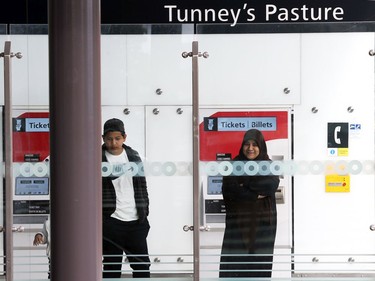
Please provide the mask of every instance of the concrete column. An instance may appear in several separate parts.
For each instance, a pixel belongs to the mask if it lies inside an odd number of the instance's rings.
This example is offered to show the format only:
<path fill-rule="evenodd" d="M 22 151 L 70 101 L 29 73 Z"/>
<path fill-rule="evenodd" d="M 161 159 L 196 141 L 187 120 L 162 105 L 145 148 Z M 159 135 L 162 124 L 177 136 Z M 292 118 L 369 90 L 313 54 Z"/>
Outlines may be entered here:
<path fill-rule="evenodd" d="M 102 231 L 101 206 L 101 117 L 100 94 L 100 0 L 49 0 L 48 5 L 49 14 L 50 122 L 50 138 L 51 154 L 50 158 L 51 190 L 51 252 L 52 280 L 57 281 L 64 281 L 101 280 Z"/>

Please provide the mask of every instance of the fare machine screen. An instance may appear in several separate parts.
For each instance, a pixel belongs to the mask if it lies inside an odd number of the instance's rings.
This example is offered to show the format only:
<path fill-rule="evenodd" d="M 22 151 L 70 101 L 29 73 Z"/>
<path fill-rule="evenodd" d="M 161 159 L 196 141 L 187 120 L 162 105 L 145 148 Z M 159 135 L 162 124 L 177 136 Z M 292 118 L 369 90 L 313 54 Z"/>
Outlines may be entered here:
<path fill-rule="evenodd" d="M 222 190 L 223 176 L 208 176 L 207 179 L 207 188 L 205 192 L 204 200 L 205 210 L 205 217 L 204 219 L 206 223 L 225 223 L 225 207 L 224 202 L 222 198 Z"/>
<path fill-rule="evenodd" d="M 16 177 L 15 180 L 15 185 L 13 205 L 14 221 L 15 224 L 38 224 L 43 222 L 50 212 L 49 205 L 49 177 Z"/>
<path fill-rule="evenodd" d="M 220 176 L 212 176 L 208 177 L 208 183 L 207 194 L 210 195 L 218 195 L 222 194 L 222 188 L 223 178 Z"/>
<path fill-rule="evenodd" d="M 28 178 L 18 177 L 17 179 L 16 177 L 15 195 L 48 195 L 49 193 L 49 182 L 48 178 Z"/>

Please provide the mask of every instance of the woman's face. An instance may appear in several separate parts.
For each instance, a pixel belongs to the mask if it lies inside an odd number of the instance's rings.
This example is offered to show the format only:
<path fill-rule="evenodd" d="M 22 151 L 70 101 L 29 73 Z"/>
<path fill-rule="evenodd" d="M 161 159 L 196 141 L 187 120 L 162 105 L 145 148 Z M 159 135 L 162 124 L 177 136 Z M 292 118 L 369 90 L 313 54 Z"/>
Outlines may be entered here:
<path fill-rule="evenodd" d="M 244 143 L 244 144 L 242 148 L 242 151 L 245 156 L 250 160 L 254 160 L 255 159 L 259 156 L 260 152 L 260 151 L 259 147 L 255 141 L 251 139 Z"/>

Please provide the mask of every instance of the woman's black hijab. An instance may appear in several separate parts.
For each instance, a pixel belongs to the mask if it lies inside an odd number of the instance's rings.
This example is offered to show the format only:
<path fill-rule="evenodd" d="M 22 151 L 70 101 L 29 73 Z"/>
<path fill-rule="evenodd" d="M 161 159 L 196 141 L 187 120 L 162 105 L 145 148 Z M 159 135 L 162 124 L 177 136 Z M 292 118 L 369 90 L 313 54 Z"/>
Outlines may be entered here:
<path fill-rule="evenodd" d="M 255 161 L 262 160 L 270 160 L 267 151 L 267 147 L 264 138 L 263 134 L 258 130 L 256 129 L 249 129 L 245 134 L 239 151 L 239 155 L 237 156 L 238 160 L 248 160 L 248 159 L 243 153 L 243 147 L 244 145 L 247 141 L 251 140 L 255 141 L 259 148 L 260 153 L 256 159 L 254 159 Z"/>

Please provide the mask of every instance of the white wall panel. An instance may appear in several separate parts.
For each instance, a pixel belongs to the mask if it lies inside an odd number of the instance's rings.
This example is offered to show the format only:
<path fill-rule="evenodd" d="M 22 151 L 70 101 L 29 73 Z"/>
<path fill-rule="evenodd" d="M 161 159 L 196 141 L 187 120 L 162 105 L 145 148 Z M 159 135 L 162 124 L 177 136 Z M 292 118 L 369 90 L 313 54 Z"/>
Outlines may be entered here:
<path fill-rule="evenodd" d="M 204 105 L 238 105 L 249 104 L 253 105 L 290 104 L 298 104 L 300 100 L 300 34 L 228 34 L 224 35 L 199 35 L 198 39 L 200 52 L 209 52 L 209 59 L 201 58 L 199 63 L 200 83 L 200 103 Z M 283 90 L 287 88 L 290 92 L 286 94 Z"/>
<path fill-rule="evenodd" d="M 321 34 L 303 34 L 301 48 L 301 78 L 303 101 L 301 108 L 310 108 L 314 106 L 319 109 L 318 119 L 322 120 L 322 114 L 324 118 L 339 119 L 348 116 L 358 116 L 358 114 L 372 114 L 373 105 L 372 101 L 374 88 L 373 79 L 374 74 L 373 57 L 369 56 L 369 51 L 374 48 L 374 37 L 373 33 L 323 33 Z M 347 115 L 347 107 L 352 106 L 355 110 L 353 115 Z"/>
<path fill-rule="evenodd" d="M 151 226 L 150 234 L 148 238 L 149 244 L 149 251 L 151 256 L 159 256 L 162 262 L 155 267 L 153 264 L 152 268 L 174 270 L 192 269 L 192 263 L 177 263 L 177 258 L 184 254 L 192 255 L 193 247 L 193 231 L 186 232 L 182 230 L 184 225 L 193 225 L 193 198 L 192 177 L 190 174 L 180 175 L 177 173 L 171 176 L 159 175 L 151 175 L 147 177 L 150 201 L 150 214 L 149 218 Z M 153 111 L 156 107 L 146 106 L 146 159 L 148 163 L 164 163 L 168 161 L 175 163 L 181 162 L 192 163 L 192 111 L 191 107 L 183 106 L 158 106 L 159 113 L 154 115 Z M 169 259 L 177 264 L 167 264 L 163 266 L 163 262 Z M 192 262 L 192 256 L 183 259 Z M 182 114 L 177 113 L 178 108 L 183 110 Z"/>
<path fill-rule="evenodd" d="M 301 71 L 302 75 L 301 86 L 301 104 L 294 107 L 294 157 L 297 162 L 302 161 L 309 163 L 316 161 L 327 168 L 326 161 L 374 160 L 374 60 L 368 53 L 374 46 L 374 33 L 346 33 L 338 34 L 330 33 L 328 34 L 303 34 L 301 48 Z M 294 237 L 297 272 L 309 271 L 336 272 L 344 270 L 349 273 L 359 269 L 363 270 L 366 265 L 347 262 L 351 255 L 375 253 L 375 235 L 368 227 L 375 222 L 374 209 L 374 173 L 368 174 L 350 175 L 350 193 L 333 193 L 325 191 L 325 178 L 326 168 L 315 175 L 310 173 L 296 175 L 294 181 Z M 349 129 L 349 156 L 329 156 L 327 149 L 327 124 L 331 122 L 345 122 L 351 124 L 361 124 L 362 129 L 354 134 Z M 312 263 L 314 257 L 318 258 L 322 263 Z M 317 113 L 312 113 L 313 106 L 317 109 Z M 351 107 L 355 110 L 350 113 L 347 107 Z M 337 262 L 329 266 L 325 262 Z M 331 253 L 331 257 L 323 256 Z"/>
<path fill-rule="evenodd" d="M 27 37 L 28 41 L 28 56 L 21 59 L 28 60 L 29 93 L 29 97 L 28 104 L 33 105 L 49 105 L 49 66 L 48 35 L 33 35 Z M 14 85 L 18 81 L 18 77 L 14 81 Z M 18 63 L 16 60 L 14 63 Z M 13 51 L 17 52 L 16 49 Z"/>
<path fill-rule="evenodd" d="M 23 58 L 19 60 L 13 60 L 12 65 L 12 101 L 13 105 L 28 105 L 30 100 L 29 95 L 29 59 L 28 59 L 30 55 L 29 50 L 28 37 L 30 36 L 24 35 L 12 35 L 8 38 L 12 43 L 11 47 L 13 52 L 22 52 Z M 33 71 L 38 71 L 37 69 Z"/>
<path fill-rule="evenodd" d="M 127 38 L 127 83 L 128 103 L 131 105 L 150 105 L 154 104 L 163 105 L 187 105 L 191 104 L 191 59 L 183 59 L 181 55 L 184 51 L 191 51 L 192 39 L 192 35 L 129 35 Z M 163 90 L 161 95 L 156 94 L 157 89 Z"/>
<path fill-rule="evenodd" d="M 21 52 L 23 56 L 22 59 L 12 58 L 12 103 L 16 106 L 45 106 L 49 104 L 49 93 L 48 44 L 48 35 L 12 35 L 7 39 L 11 41 L 11 49 L 13 53 Z"/>
<path fill-rule="evenodd" d="M 101 99 L 102 105 L 111 105 L 126 104 L 127 100 L 126 92 L 127 82 L 127 76 L 126 72 L 127 68 L 126 63 L 127 63 L 126 56 L 126 35 L 101 35 Z"/>

